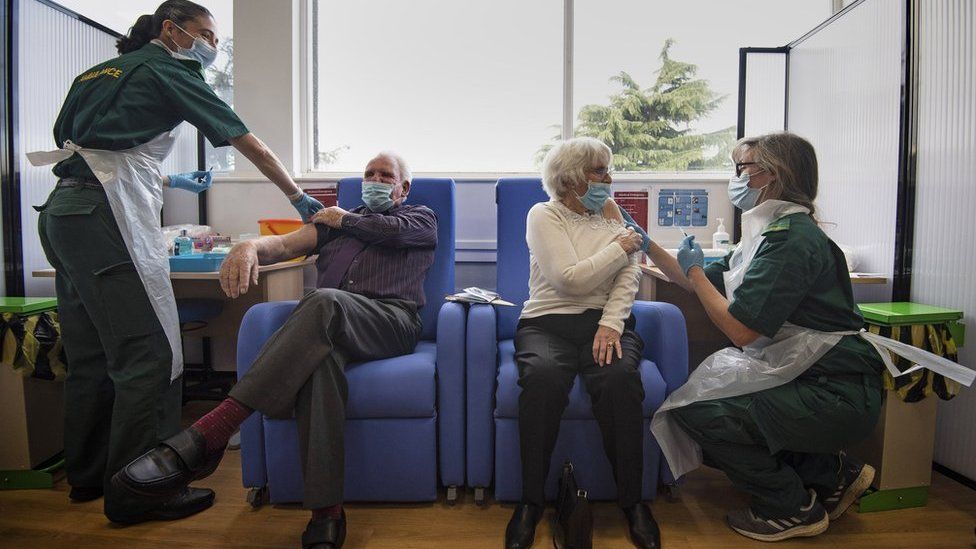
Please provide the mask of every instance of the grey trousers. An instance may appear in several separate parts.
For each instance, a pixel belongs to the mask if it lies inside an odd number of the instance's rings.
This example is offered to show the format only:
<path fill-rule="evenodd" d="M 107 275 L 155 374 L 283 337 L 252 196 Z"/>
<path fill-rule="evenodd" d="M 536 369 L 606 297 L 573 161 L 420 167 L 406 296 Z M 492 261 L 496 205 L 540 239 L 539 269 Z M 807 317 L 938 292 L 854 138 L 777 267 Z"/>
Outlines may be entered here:
<path fill-rule="evenodd" d="M 229 394 L 235 400 L 272 418 L 285 419 L 293 417 L 297 419 L 304 480 L 304 508 L 313 509 L 340 504 L 343 500 L 345 410 L 348 390 L 344 369 L 347 362 L 383 359 L 409 353 L 415 348 L 421 332 L 421 322 L 414 302 L 392 299 L 372 299 L 342 290 L 320 289 L 305 296 L 281 328 L 267 341 L 251 368 L 237 383 Z"/>

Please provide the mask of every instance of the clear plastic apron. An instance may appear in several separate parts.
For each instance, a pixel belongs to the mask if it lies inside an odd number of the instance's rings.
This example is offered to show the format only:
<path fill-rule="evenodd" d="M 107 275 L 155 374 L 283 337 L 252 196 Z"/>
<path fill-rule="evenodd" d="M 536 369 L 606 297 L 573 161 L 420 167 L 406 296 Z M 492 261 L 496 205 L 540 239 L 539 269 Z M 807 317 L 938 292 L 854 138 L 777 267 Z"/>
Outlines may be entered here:
<path fill-rule="evenodd" d="M 27 157 L 33 166 L 51 165 L 66 159 L 77 153 L 83 158 L 103 187 L 127 249 L 146 290 L 153 308 L 170 344 L 172 354 L 171 381 L 180 376 L 183 369 L 183 358 L 177 308 L 171 282 L 167 248 L 160 227 L 160 215 L 163 202 L 161 164 L 173 147 L 176 137 L 176 130 L 159 135 L 145 144 L 121 151 L 112 151 L 83 148 L 67 140 L 62 149 L 28 153 Z"/>
<path fill-rule="evenodd" d="M 671 393 L 655 414 L 651 423 L 651 431 L 659 444 L 675 479 L 701 465 L 701 449 L 671 417 L 670 411 L 693 403 L 750 394 L 780 386 L 792 381 L 816 363 L 846 335 L 858 335 L 872 344 L 893 376 L 907 375 L 920 368 L 927 368 L 969 387 L 973 382 L 976 372 L 948 360 L 912 346 L 864 331 L 822 332 L 785 323 L 773 338 L 761 337 L 741 350 L 731 347 L 720 350 L 708 357 L 690 374 L 687 382 Z M 727 296 L 732 296 L 741 283 L 750 264 L 764 239 L 761 234 L 770 223 L 792 213 L 809 212 L 806 208 L 789 202 L 769 200 L 742 215 L 743 239 L 730 260 L 730 269 L 724 275 Z M 918 365 L 904 372 L 897 371 L 889 351 L 913 361 Z"/>

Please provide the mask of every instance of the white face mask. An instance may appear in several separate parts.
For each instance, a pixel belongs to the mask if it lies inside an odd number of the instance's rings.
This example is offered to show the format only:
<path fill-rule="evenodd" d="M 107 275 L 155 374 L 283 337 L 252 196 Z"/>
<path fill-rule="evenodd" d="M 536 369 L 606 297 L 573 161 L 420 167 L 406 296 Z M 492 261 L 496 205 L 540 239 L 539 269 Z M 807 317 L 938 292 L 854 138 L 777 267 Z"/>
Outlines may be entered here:
<path fill-rule="evenodd" d="M 731 178 L 728 187 L 728 192 L 731 203 L 743 211 L 748 211 L 755 206 L 762 192 L 768 185 L 760 188 L 755 188 L 749 187 L 750 177 L 750 173 L 742 173 L 741 176 Z"/>
<path fill-rule="evenodd" d="M 174 22 L 174 26 L 195 40 L 193 44 L 190 48 L 182 48 L 174 40 L 173 42 L 177 49 L 174 55 L 185 59 L 198 61 L 204 69 L 210 66 L 216 58 L 218 53 L 217 50 L 201 37 L 192 35 Z"/>

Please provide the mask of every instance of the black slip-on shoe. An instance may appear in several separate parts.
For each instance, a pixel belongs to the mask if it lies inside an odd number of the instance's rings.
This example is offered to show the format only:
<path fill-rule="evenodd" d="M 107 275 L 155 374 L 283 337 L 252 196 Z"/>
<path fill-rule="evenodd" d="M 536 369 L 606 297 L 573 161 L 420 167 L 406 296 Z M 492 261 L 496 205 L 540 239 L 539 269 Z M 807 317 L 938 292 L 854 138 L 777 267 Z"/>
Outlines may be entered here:
<path fill-rule="evenodd" d="M 186 487 L 157 507 L 144 511 L 132 514 L 125 514 L 106 511 L 107 518 L 116 524 L 129 525 L 155 520 L 164 521 L 181 519 L 200 512 L 212 506 L 215 499 L 215 493 L 209 489 Z"/>
<path fill-rule="evenodd" d="M 72 486 L 68 496 L 71 501 L 76 503 L 80 503 L 92 501 L 102 497 L 104 493 L 104 490 L 102 486 L 92 487 L 76 486 Z"/>
<path fill-rule="evenodd" d="M 125 466 L 111 478 L 113 487 L 140 497 L 163 500 L 179 492 L 193 481 L 207 477 L 216 469 L 223 455 L 223 450 L 210 456 L 206 454 L 206 442 L 202 436 L 193 429 L 186 429 L 163 441 L 156 447 L 137 458 Z"/>
<path fill-rule="evenodd" d="M 659 549 L 661 545 L 659 528 L 649 508 L 643 502 L 630 507 L 622 508 L 628 522 L 630 538 L 635 547 L 642 549 Z"/>
<path fill-rule="evenodd" d="M 346 535 L 346 517 L 344 508 L 339 519 L 329 517 L 310 520 L 302 536 L 302 549 L 340 549 L 344 542 Z"/>
<path fill-rule="evenodd" d="M 536 527 L 543 515 L 544 508 L 531 504 L 519 504 L 516 507 L 506 529 L 505 540 L 505 545 L 506 549 L 526 549 L 532 546 L 534 542 Z"/>

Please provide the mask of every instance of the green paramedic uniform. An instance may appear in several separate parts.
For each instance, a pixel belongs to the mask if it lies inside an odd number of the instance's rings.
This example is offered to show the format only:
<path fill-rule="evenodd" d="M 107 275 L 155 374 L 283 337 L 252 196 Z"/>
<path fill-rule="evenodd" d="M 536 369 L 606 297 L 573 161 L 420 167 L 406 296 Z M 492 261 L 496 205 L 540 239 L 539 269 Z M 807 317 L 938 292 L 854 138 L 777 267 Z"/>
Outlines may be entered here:
<path fill-rule="evenodd" d="M 737 487 L 752 495 L 752 508 L 767 518 L 790 517 L 810 500 L 806 488 L 815 488 L 821 501 L 839 485 L 837 452 L 869 436 L 878 418 L 882 401 L 882 361 L 872 346 L 858 336 L 845 336 L 838 344 L 794 381 L 771 389 L 735 397 L 699 402 L 673 410 L 677 422 L 702 448 L 705 463 L 723 470 Z M 851 285 L 844 255 L 807 214 L 797 213 L 773 222 L 762 232 L 765 237 L 728 309 L 731 315 L 751 329 L 772 338 L 785 322 L 824 332 L 861 330 L 863 321 L 854 304 Z M 723 273 L 729 269 L 729 256 L 704 268 L 708 279 L 725 295 Z"/>
<path fill-rule="evenodd" d="M 68 480 L 73 487 L 105 487 L 107 513 L 110 506 L 128 506 L 118 511 L 132 513 L 131 503 L 110 495 L 108 480 L 120 468 L 180 429 L 181 381 L 171 382 L 172 351 L 125 245 L 104 191 L 82 158 L 77 154 L 53 167 L 61 181 L 39 210 L 39 237 L 48 260 L 57 272 L 56 287 L 68 373 L 65 384 L 65 455 Z M 89 149 L 122 150 L 141 145 L 187 121 L 202 131 L 214 146 L 226 145 L 228 139 L 248 133 L 244 124 L 204 81 L 199 62 L 175 59 L 159 45 L 147 44 L 142 48 L 93 67 L 75 78 L 56 121 L 53 134 L 58 147 L 68 140 Z"/>

